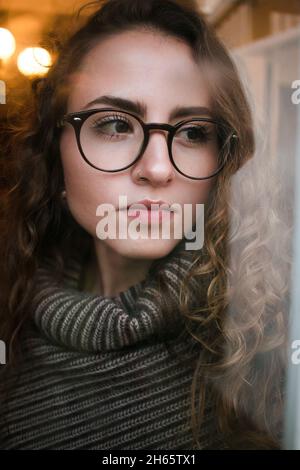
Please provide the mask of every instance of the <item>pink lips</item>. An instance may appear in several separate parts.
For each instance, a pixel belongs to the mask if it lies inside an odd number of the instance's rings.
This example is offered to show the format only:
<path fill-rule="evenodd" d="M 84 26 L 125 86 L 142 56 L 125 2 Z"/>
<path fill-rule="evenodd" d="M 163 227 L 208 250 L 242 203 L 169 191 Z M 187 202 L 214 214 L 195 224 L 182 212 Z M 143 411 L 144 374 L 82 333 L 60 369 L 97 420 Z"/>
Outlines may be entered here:
<path fill-rule="evenodd" d="M 168 208 L 170 207 L 170 204 L 165 201 L 161 200 L 154 200 L 148 199 L 144 199 L 139 201 L 138 201 L 128 205 L 127 207 L 129 207 L 133 205 L 135 206 L 137 205 L 141 205 L 146 206 L 149 210 L 151 207 L 151 205 L 156 205 L 163 206 L 163 210 L 165 207 Z M 152 207 L 152 210 L 157 210 L 157 208 L 156 207 Z"/>
<path fill-rule="evenodd" d="M 148 224 L 153 223 L 159 223 L 165 218 L 170 218 L 173 216 L 173 212 L 170 208 L 170 204 L 164 201 L 160 200 L 155 200 L 145 199 L 134 203 L 127 206 L 127 214 L 129 218 L 139 218 L 140 222 Z"/>

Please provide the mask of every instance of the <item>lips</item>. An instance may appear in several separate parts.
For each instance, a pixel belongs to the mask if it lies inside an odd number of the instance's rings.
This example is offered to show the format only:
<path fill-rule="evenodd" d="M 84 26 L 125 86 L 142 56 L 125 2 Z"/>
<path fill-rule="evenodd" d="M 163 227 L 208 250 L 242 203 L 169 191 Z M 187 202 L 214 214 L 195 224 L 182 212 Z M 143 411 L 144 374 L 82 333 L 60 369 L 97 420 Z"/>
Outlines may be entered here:
<path fill-rule="evenodd" d="M 161 200 L 144 199 L 130 204 L 129 203 L 126 209 L 128 218 L 138 218 L 142 224 L 154 224 L 162 222 L 166 218 L 172 217 L 174 212 L 171 208 L 171 205 L 165 201 Z"/>
<path fill-rule="evenodd" d="M 164 210 L 171 211 L 170 204 L 165 201 L 161 200 L 142 199 L 144 200 L 141 200 L 128 205 L 127 210 L 130 208 L 135 209 L 141 209 L 141 210 L 145 209 L 145 207 L 150 211 L 155 211 L 160 210 L 158 211 Z"/>

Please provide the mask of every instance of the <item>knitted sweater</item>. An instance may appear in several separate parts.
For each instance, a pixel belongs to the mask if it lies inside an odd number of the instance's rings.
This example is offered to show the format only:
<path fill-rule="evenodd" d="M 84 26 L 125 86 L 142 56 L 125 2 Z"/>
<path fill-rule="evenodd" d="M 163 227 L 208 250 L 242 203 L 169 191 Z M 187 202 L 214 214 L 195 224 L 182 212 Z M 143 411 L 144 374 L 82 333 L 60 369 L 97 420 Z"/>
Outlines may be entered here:
<path fill-rule="evenodd" d="M 7 385 L 13 384 L 7 398 L 2 398 L 0 422 L 0 449 L 7 449 L 180 449 L 196 449 L 192 438 L 190 392 L 196 360 L 199 356 L 200 347 L 186 330 L 183 318 L 175 308 L 169 316 L 164 316 L 157 296 L 157 288 L 154 277 L 149 277 L 112 298 L 80 291 L 78 285 L 82 267 L 79 260 L 73 260 L 68 265 L 62 283 L 58 282 L 46 264 L 37 269 L 36 292 L 32 302 L 32 314 L 22 334 L 22 360 L 15 374 L 7 381 Z M 180 283 L 190 267 L 191 253 L 182 254 L 175 250 L 173 255 L 165 262 L 163 269 L 169 284 L 169 291 L 177 301 Z M 199 436 L 200 448 L 210 448 L 215 437 L 215 417 L 208 404 Z"/>

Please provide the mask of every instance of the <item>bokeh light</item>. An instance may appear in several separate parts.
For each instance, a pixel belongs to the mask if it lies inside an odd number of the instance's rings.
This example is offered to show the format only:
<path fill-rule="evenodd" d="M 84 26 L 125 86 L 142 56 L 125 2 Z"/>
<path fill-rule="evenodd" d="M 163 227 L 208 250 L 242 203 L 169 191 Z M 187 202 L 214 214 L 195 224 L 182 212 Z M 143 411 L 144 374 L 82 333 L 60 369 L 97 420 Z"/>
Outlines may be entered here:
<path fill-rule="evenodd" d="M 15 50 L 16 46 L 16 44 L 15 39 L 13 35 L 8 29 L 0 27 L 0 59 L 6 60 L 7 59 L 12 56 Z"/>
<path fill-rule="evenodd" d="M 49 53 L 46 49 L 38 47 L 33 47 L 24 49 L 19 55 L 17 61 L 17 65 L 19 70 L 23 75 L 28 76 L 36 76 L 45 75 L 52 63 L 51 55 Z"/>

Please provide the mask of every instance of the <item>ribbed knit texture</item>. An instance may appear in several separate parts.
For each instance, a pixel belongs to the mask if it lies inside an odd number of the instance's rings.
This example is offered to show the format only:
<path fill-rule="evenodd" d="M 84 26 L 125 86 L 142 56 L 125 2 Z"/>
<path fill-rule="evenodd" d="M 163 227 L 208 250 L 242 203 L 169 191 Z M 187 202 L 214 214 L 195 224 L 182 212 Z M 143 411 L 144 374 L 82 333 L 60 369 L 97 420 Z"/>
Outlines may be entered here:
<path fill-rule="evenodd" d="M 112 298 L 91 294 L 77 289 L 82 266 L 79 258 L 70 261 L 62 283 L 57 282 L 50 269 L 45 265 L 39 268 L 36 278 L 36 294 L 32 301 L 32 316 L 23 334 L 23 360 L 18 369 L 19 376 L 1 410 L 0 447 L 4 449 L 168 449 L 195 449 L 193 443 L 190 422 L 191 411 L 190 392 L 195 363 L 199 355 L 200 347 L 185 330 L 184 320 L 176 307 L 169 315 L 163 316 L 157 292 L 156 279 L 148 275 L 146 279 Z M 176 250 L 164 264 L 163 269 L 168 281 L 168 289 L 177 304 L 180 283 L 190 268 L 193 252 Z M 215 436 L 214 416 L 208 405 L 200 436 L 201 448 L 209 448 Z M 198 287 L 195 282 L 195 296 Z"/>

